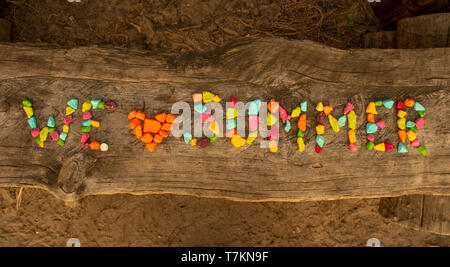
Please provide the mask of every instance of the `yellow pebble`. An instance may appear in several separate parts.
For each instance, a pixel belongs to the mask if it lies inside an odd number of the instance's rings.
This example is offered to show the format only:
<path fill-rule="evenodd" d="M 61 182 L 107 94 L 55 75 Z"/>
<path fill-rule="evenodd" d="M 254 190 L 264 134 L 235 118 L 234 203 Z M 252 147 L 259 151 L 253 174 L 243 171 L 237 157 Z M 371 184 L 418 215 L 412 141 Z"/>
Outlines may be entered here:
<path fill-rule="evenodd" d="M 356 143 L 356 135 L 354 130 L 352 129 L 348 131 L 348 135 L 349 141 L 351 144 Z"/>
<path fill-rule="evenodd" d="M 232 137 L 231 141 L 233 145 L 237 148 L 241 147 L 241 146 L 245 145 L 246 141 L 247 140 L 237 135 L 236 135 Z"/>
<path fill-rule="evenodd" d="M 41 143 L 45 142 L 47 139 L 49 131 L 48 127 L 44 127 L 40 132 L 40 139 Z"/>
<path fill-rule="evenodd" d="M 98 121 L 91 120 L 90 124 L 91 124 L 92 127 L 98 127 L 96 128 L 100 127 L 100 122 Z"/>
<path fill-rule="evenodd" d="M 226 118 L 228 119 L 232 119 L 237 117 L 237 109 L 235 108 L 228 108 L 226 114 Z"/>
<path fill-rule="evenodd" d="M 69 131 L 69 126 L 67 125 L 63 125 L 62 129 L 64 133 L 68 133 Z"/>
<path fill-rule="evenodd" d="M 398 117 L 401 118 L 405 117 L 407 114 L 407 112 L 403 110 L 399 110 L 397 114 Z"/>
<path fill-rule="evenodd" d="M 348 127 L 351 129 L 355 130 L 356 128 L 356 119 L 357 117 L 355 112 L 353 111 L 355 110 L 351 110 L 347 115 Z"/>
<path fill-rule="evenodd" d="M 385 144 L 383 143 L 381 143 L 374 146 L 375 151 L 376 150 L 381 151 L 385 151 Z"/>
<path fill-rule="evenodd" d="M 92 105 L 90 101 L 88 100 L 84 102 L 82 106 L 82 112 L 84 112 L 89 111 L 92 107 Z"/>
<path fill-rule="evenodd" d="M 402 118 L 398 120 L 397 121 L 398 128 L 404 130 L 406 126 L 406 119 L 404 118 Z"/>
<path fill-rule="evenodd" d="M 41 141 L 39 144 L 40 147 L 43 148 L 44 148 L 44 142 Z"/>
<path fill-rule="evenodd" d="M 270 113 L 268 113 L 267 116 L 267 125 L 270 126 L 276 123 L 277 121 L 276 117 L 274 116 Z"/>
<path fill-rule="evenodd" d="M 218 123 L 215 121 L 214 121 L 210 124 L 209 129 L 217 136 L 219 136 L 219 131 L 220 131 Z"/>
<path fill-rule="evenodd" d="M 320 112 L 322 112 L 324 107 L 323 108 L 323 103 L 321 102 L 319 102 L 316 107 L 316 110 Z"/>
<path fill-rule="evenodd" d="M 339 132 L 339 124 L 337 120 L 338 119 L 335 119 L 331 114 L 327 116 L 329 117 L 328 118 L 331 126 L 334 132 Z"/>
<path fill-rule="evenodd" d="M 212 100 L 215 102 L 220 102 L 221 100 L 221 98 L 217 95 L 215 95 Z"/>
<path fill-rule="evenodd" d="M 416 133 L 410 130 L 407 132 L 407 137 L 411 142 L 415 140 L 416 138 Z"/>
<path fill-rule="evenodd" d="M 190 142 L 191 146 L 196 146 L 197 142 L 197 139 L 194 138 L 193 140 L 192 138 Z"/>
<path fill-rule="evenodd" d="M 269 145 L 270 151 L 274 153 L 278 151 L 278 149 L 277 142 L 273 140 L 269 142 Z"/>
<path fill-rule="evenodd" d="M 213 101 L 213 99 L 215 95 L 212 93 L 207 91 L 203 91 L 202 96 L 203 94 L 203 102 L 206 103 Z"/>
<path fill-rule="evenodd" d="M 316 131 L 317 135 L 323 135 L 324 133 L 324 129 L 325 129 L 324 125 L 323 125 L 320 124 L 316 126 Z"/>
<path fill-rule="evenodd" d="M 366 113 L 377 114 L 378 114 L 376 110 L 376 106 L 374 102 L 370 102 L 367 107 L 366 109 Z"/>
<path fill-rule="evenodd" d="M 73 114 L 75 111 L 76 110 L 69 106 L 67 107 L 66 108 L 66 116 Z"/>
<path fill-rule="evenodd" d="M 27 118 L 31 118 L 34 114 L 33 108 L 31 107 L 23 107 L 24 111 L 26 112 Z"/>
<path fill-rule="evenodd" d="M 248 136 L 246 141 L 249 145 L 253 143 L 256 138 L 257 137 L 252 136 Z"/>
<path fill-rule="evenodd" d="M 305 150 L 305 146 L 304 141 L 302 137 L 298 137 L 297 140 L 298 148 L 299 152 L 303 152 Z"/>
<path fill-rule="evenodd" d="M 299 107 L 295 108 L 291 113 L 291 117 L 294 118 L 299 117 L 299 116 L 301 113 L 301 108 Z"/>

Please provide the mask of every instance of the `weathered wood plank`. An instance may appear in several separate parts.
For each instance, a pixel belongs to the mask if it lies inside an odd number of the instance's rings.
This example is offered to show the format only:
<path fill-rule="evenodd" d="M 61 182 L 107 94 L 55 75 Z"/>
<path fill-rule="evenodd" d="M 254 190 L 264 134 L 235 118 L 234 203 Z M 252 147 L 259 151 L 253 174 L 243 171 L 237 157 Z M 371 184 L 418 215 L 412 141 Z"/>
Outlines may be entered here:
<path fill-rule="evenodd" d="M 446 47 L 450 47 L 450 13 L 443 13 L 439 14 L 433 14 L 403 19 L 398 22 L 397 36 L 398 48 L 425 48 Z"/>
<path fill-rule="evenodd" d="M 156 193 L 171 193 L 254 201 L 289 201 L 391 196 L 419 193 L 450 195 L 448 126 L 450 73 L 450 53 L 448 48 L 415 50 L 338 50 L 307 41 L 290 41 L 274 39 L 245 39 L 205 55 L 155 55 L 147 52 L 97 48 L 62 49 L 18 44 L 0 44 L 0 55 L 0 186 L 32 186 L 46 188 L 60 198 L 67 200 L 75 200 L 90 194 L 127 193 L 139 194 Z M 218 93 L 224 100 L 234 96 L 244 102 L 259 98 L 268 100 L 273 97 L 289 110 L 305 99 L 309 102 L 308 129 L 305 138 L 308 147 L 302 154 L 296 151 L 296 128 L 288 134 L 280 133 L 281 141 L 278 154 L 260 148 L 257 141 L 251 146 L 240 149 L 234 148 L 226 138 L 220 139 L 204 150 L 190 147 L 180 139 L 171 137 L 153 153 L 146 151 L 142 142 L 137 140 L 128 129 L 127 112 L 140 107 L 150 114 L 170 110 L 172 104 L 178 101 L 191 101 L 191 94 L 206 89 Z M 386 98 L 399 99 L 407 96 L 413 97 L 427 108 L 427 124 L 417 135 L 428 150 L 430 156 L 424 157 L 414 150 L 404 156 L 393 151 L 383 153 L 364 150 L 365 106 L 369 101 Z M 43 121 L 53 114 L 58 122 L 62 120 L 65 103 L 71 97 L 113 99 L 120 105 L 116 111 L 95 112 L 94 117 L 102 122 L 102 127 L 92 133 L 100 140 L 110 144 L 110 150 L 106 153 L 79 149 L 81 114 L 76 114 L 65 148 L 60 148 L 50 141 L 45 149 L 39 148 L 29 134 L 29 129 L 20 104 L 24 97 L 33 100 L 38 120 Z M 352 154 L 347 148 L 346 130 L 334 135 L 328 125 L 325 135 L 326 143 L 324 151 L 318 156 L 314 151 L 315 126 L 313 105 L 319 101 L 327 102 L 336 108 L 336 116 L 340 115 L 345 104 L 350 99 L 355 105 L 358 116 L 357 131 L 359 151 Z M 397 143 L 396 130 L 396 110 L 379 113 L 387 122 L 387 127 L 380 132 L 379 140 Z"/>

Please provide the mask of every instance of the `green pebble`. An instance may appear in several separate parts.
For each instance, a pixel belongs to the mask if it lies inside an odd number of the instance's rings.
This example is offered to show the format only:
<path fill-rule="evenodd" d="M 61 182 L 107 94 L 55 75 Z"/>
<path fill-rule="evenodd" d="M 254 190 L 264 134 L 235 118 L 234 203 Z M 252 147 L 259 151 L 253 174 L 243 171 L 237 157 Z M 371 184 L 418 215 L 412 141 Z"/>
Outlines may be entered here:
<path fill-rule="evenodd" d="M 421 118 L 424 118 L 425 116 L 425 111 L 417 111 L 417 112 Z"/>
<path fill-rule="evenodd" d="M 99 105 L 98 103 L 98 108 L 104 110 L 105 108 L 104 104 L 105 106 L 105 102 L 104 101 L 100 101 Z"/>
<path fill-rule="evenodd" d="M 36 139 L 37 144 L 40 144 L 41 143 L 41 139 L 39 135 Z"/>
<path fill-rule="evenodd" d="M 416 126 L 409 128 L 410 130 L 416 133 L 418 132 L 418 130 Z"/>
<path fill-rule="evenodd" d="M 64 141 L 60 139 L 58 139 L 57 143 L 59 144 L 57 145 L 64 146 L 65 145 L 65 141 Z"/>
<path fill-rule="evenodd" d="M 370 141 L 368 141 L 366 145 L 367 150 L 372 150 L 374 147 L 374 143 Z"/>
<path fill-rule="evenodd" d="M 382 106 L 383 105 L 383 101 L 382 100 L 379 100 L 374 102 L 375 104 L 375 106 Z"/>
<path fill-rule="evenodd" d="M 417 147 L 417 149 L 423 156 L 427 156 L 427 151 L 425 147 L 424 146 L 421 146 Z"/>
<path fill-rule="evenodd" d="M 211 143 L 217 140 L 218 137 L 215 135 L 211 137 L 210 136 L 210 141 Z"/>
<path fill-rule="evenodd" d="M 304 137 L 304 134 L 300 128 L 298 131 L 297 137 Z"/>
<path fill-rule="evenodd" d="M 54 127 L 48 127 L 48 132 L 51 133 L 55 131 L 57 129 Z"/>
<path fill-rule="evenodd" d="M 81 130 L 81 132 L 86 133 L 92 132 L 91 131 L 91 127 L 89 126 L 83 126 Z"/>
<path fill-rule="evenodd" d="M 32 107 L 32 104 L 30 100 L 26 99 L 24 99 L 22 103 L 24 105 L 22 106 L 28 107 Z"/>

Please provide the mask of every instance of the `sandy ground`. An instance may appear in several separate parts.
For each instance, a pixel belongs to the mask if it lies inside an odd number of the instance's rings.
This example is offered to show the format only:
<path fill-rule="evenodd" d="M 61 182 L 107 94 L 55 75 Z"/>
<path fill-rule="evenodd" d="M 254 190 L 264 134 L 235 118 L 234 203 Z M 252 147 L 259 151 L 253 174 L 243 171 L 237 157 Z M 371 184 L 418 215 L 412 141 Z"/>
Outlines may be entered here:
<path fill-rule="evenodd" d="M 402 226 L 393 219 L 383 218 L 378 212 L 379 199 L 348 200 L 292 203 L 249 203 L 184 196 L 166 195 L 133 196 L 129 195 L 94 196 L 86 197 L 75 207 L 68 207 L 62 202 L 43 190 L 25 188 L 19 201 L 19 190 L 15 188 L 2 188 L 0 192 L 0 246 L 65 246 L 67 239 L 73 237 L 79 238 L 83 246 L 364 246 L 369 238 L 377 237 L 384 246 L 449 246 L 450 238 Z M 322 0 L 301 1 L 285 0 L 276 1 L 264 0 L 159 1 L 119 0 L 103 1 L 81 0 L 81 3 L 69 3 L 63 0 L 18 0 L 8 2 L 0 0 L 0 16 L 13 22 L 13 41 L 34 43 L 45 42 L 68 47 L 91 45 L 97 45 L 151 50 L 157 52 L 208 51 L 241 36 L 276 36 L 282 38 L 309 39 L 339 48 L 360 47 L 362 35 L 368 31 L 377 29 L 377 22 L 363 0 L 326 1 Z"/>

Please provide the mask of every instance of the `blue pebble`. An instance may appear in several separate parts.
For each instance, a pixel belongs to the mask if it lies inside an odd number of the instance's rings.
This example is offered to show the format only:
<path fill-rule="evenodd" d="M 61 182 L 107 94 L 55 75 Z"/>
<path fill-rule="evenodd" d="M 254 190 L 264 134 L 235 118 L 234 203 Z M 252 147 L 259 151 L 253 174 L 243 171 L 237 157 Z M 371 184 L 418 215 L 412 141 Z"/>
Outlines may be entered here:
<path fill-rule="evenodd" d="M 76 110 L 78 107 L 78 99 L 72 99 L 68 101 L 67 104 L 71 107 Z"/>
<path fill-rule="evenodd" d="M 316 142 L 318 146 L 322 148 L 324 144 L 324 136 L 322 135 L 317 135 L 316 138 Z"/>
<path fill-rule="evenodd" d="M 339 127 L 344 127 L 346 123 L 346 119 L 347 121 L 346 115 L 342 115 L 344 116 L 339 117 L 338 122 Z"/>
<path fill-rule="evenodd" d="M 194 110 L 197 111 L 197 112 L 202 114 L 206 112 L 207 108 L 205 105 L 200 104 L 196 104 L 195 106 L 194 104 Z"/>
<path fill-rule="evenodd" d="M 286 123 L 284 128 L 285 132 L 289 132 L 291 128 L 291 125 L 290 120 L 286 120 Z"/>
<path fill-rule="evenodd" d="M 101 101 L 102 100 L 90 100 L 92 105 L 93 110 L 94 109 L 97 109 Z"/>
<path fill-rule="evenodd" d="M 378 130 L 378 126 L 374 123 L 367 123 L 366 126 L 366 133 L 369 134 L 374 133 Z"/>
<path fill-rule="evenodd" d="M 86 120 L 82 122 L 82 126 L 91 126 L 90 122 L 91 124 L 91 119 L 87 120 Z"/>
<path fill-rule="evenodd" d="M 425 108 L 420 103 L 416 102 L 415 102 L 414 106 L 414 110 L 417 111 L 425 111 Z"/>
<path fill-rule="evenodd" d="M 406 123 L 406 127 L 408 128 L 412 128 L 415 127 L 415 122 L 411 121 L 407 121 Z"/>
<path fill-rule="evenodd" d="M 28 123 L 30 127 L 31 128 L 33 128 L 31 129 L 37 128 L 37 122 L 35 117 L 34 116 L 28 119 Z"/>
<path fill-rule="evenodd" d="M 307 110 L 307 101 L 302 101 L 300 105 L 301 109 L 302 112 L 306 112 Z"/>
<path fill-rule="evenodd" d="M 236 127 L 236 120 L 234 119 L 228 119 L 226 123 L 226 129 L 228 130 L 237 128 Z"/>
<path fill-rule="evenodd" d="M 258 115 L 260 110 L 261 102 L 260 98 L 255 100 L 251 101 L 249 105 L 248 115 L 250 116 L 253 115 Z"/>
<path fill-rule="evenodd" d="M 394 101 L 389 99 L 387 100 L 383 100 L 383 104 L 386 108 L 391 109 L 393 107 Z"/>
<path fill-rule="evenodd" d="M 48 127 L 56 127 L 55 121 L 54 117 L 50 116 L 52 117 L 49 117 L 47 124 Z"/>
<path fill-rule="evenodd" d="M 67 133 L 63 132 L 61 132 L 59 136 L 59 139 L 63 140 L 64 141 L 65 141 L 67 137 Z"/>
<path fill-rule="evenodd" d="M 398 149 L 398 153 L 408 153 L 408 149 L 407 148 L 404 144 L 400 142 L 397 147 Z"/>
<path fill-rule="evenodd" d="M 186 132 L 185 134 L 184 132 L 184 140 L 186 144 L 190 144 L 189 143 L 192 139 L 192 134 L 190 132 Z"/>

